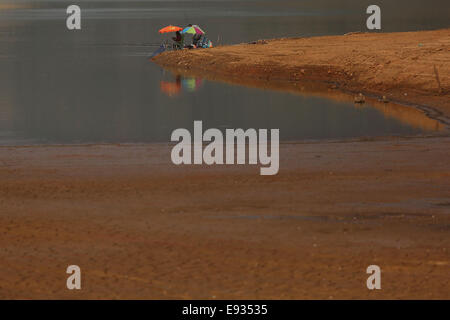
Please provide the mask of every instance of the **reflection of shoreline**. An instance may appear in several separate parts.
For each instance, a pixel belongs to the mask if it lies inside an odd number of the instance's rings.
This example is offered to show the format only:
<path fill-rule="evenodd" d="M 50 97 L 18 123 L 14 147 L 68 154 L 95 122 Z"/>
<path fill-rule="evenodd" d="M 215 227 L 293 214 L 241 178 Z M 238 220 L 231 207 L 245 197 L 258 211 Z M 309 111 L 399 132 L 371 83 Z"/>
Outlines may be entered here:
<path fill-rule="evenodd" d="M 351 94 L 335 89 L 331 89 L 329 84 L 325 84 L 320 82 L 310 81 L 299 82 L 287 81 L 265 81 L 260 79 L 236 78 L 221 77 L 216 75 L 206 75 L 200 72 L 188 71 L 183 69 L 169 68 L 165 68 L 176 75 L 181 75 L 185 77 L 194 77 L 200 75 L 209 80 L 227 83 L 233 85 L 239 85 L 256 88 L 287 92 L 298 95 L 310 95 L 349 103 L 352 103 L 354 98 Z M 376 99 L 367 98 L 367 104 L 355 106 L 362 107 L 368 106 L 373 107 L 381 112 L 387 117 L 394 118 L 413 127 L 436 132 L 442 132 L 447 131 L 446 125 L 435 119 L 430 118 L 423 112 L 415 108 L 395 103 L 386 103 L 380 102 Z"/>
<path fill-rule="evenodd" d="M 415 127 L 431 131 L 442 132 L 446 130 L 446 126 L 439 121 L 428 117 L 421 111 L 417 109 L 410 107 L 402 105 L 397 104 L 389 103 L 388 104 L 376 101 L 370 101 L 370 106 L 374 107 L 378 110 L 382 112 L 385 116 L 394 118 Z"/>

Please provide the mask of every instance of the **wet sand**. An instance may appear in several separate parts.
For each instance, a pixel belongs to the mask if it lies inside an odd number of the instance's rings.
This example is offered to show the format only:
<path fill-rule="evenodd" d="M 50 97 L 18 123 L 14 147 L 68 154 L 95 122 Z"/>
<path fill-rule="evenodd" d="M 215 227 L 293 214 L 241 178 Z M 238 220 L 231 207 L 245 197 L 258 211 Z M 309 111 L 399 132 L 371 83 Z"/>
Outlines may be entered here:
<path fill-rule="evenodd" d="M 340 142 L 280 144 L 280 173 L 276 176 L 260 176 L 258 166 L 175 166 L 170 164 L 170 145 L 120 145 L 0 147 L 0 298 L 65 298 L 125 298 L 264 299 L 417 298 L 450 299 L 449 281 L 450 247 L 450 138 L 407 138 Z M 65 290 L 67 265 L 78 264 L 82 271 L 82 291 Z M 382 290 L 370 291 L 366 288 L 366 268 L 373 263 L 382 268 Z"/>
<path fill-rule="evenodd" d="M 255 41 L 254 43 L 225 46 L 209 49 L 166 52 L 156 57 L 152 60 L 162 66 L 204 76 L 208 78 L 253 86 L 288 88 L 292 90 L 302 91 L 314 81 L 330 89 L 339 89 L 356 93 L 360 92 L 377 97 L 385 96 L 391 101 L 422 106 L 433 117 L 449 123 L 450 109 L 450 28 L 441 30 L 394 33 L 357 33 L 339 36 L 330 36 L 306 38 L 291 38 Z"/>

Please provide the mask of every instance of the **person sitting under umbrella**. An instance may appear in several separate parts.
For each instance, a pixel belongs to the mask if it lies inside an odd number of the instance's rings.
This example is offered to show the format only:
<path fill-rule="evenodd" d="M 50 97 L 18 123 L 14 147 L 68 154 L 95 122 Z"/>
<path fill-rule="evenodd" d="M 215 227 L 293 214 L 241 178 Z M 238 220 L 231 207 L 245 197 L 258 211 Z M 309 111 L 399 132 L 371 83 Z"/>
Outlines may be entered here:
<path fill-rule="evenodd" d="M 194 25 L 190 24 L 180 33 L 184 34 L 186 33 L 191 34 L 193 35 L 192 44 L 193 46 L 197 47 L 198 43 L 201 38 L 205 33 L 198 25 Z"/>
<path fill-rule="evenodd" d="M 201 33 L 196 33 L 193 35 L 192 44 L 196 46 L 198 45 L 198 41 L 201 39 L 202 35 Z M 197 25 L 193 26 L 192 24 L 188 24 L 189 27 L 198 27 Z"/>
<path fill-rule="evenodd" d="M 176 31 L 176 37 L 172 37 L 172 39 L 175 43 L 177 48 L 179 49 L 183 49 L 184 45 L 184 34 L 181 34 L 180 31 Z"/>

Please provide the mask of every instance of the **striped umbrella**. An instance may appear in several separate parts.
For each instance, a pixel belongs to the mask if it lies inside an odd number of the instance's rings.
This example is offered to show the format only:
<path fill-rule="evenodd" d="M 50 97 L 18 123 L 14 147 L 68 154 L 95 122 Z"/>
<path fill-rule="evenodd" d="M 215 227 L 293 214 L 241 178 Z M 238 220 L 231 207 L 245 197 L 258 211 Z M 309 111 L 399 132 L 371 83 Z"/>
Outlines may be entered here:
<path fill-rule="evenodd" d="M 191 26 L 189 26 L 182 30 L 181 33 L 184 34 L 200 35 L 204 35 L 205 33 L 199 26 L 195 25 Z"/>

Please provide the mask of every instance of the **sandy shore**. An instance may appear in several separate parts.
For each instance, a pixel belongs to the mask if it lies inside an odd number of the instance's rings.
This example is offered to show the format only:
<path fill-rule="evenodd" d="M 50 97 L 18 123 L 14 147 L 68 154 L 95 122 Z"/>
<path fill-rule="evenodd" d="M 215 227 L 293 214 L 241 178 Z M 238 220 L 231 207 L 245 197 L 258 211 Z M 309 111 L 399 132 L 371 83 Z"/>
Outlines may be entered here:
<path fill-rule="evenodd" d="M 428 111 L 432 117 L 441 119 L 449 123 L 450 111 L 450 29 L 443 30 L 395 33 L 360 33 L 338 36 L 330 36 L 307 38 L 290 38 L 258 41 L 250 44 L 242 44 L 199 50 L 186 50 L 163 53 L 152 60 L 165 67 L 226 81 L 254 86 L 277 87 L 301 91 L 313 80 L 333 89 L 340 89 L 357 93 L 362 92 L 380 97 L 384 96 L 393 101 L 431 107 Z M 435 71 L 435 67 L 439 78 L 438 82 Z"/>
<path fill-rule="evenodd" d="M 191 298 L 214 299 L 255 298 L 450 298 L 448 270 L 450 262 L 449 214 L 450 202 L 450 137 L 349 142 L 281 144 L 279 176 L 261 177 L 256 166 L 217 167 L 177 167 L 170 164 L 170 145 L 0 147 L 0 298 Z M 74 292 L 65 289 L 66 266 L 77 263 L 82 269 L 82 291 Z M 366 289 L 366 267 L 373 263 L 382 268 L 382 290 L 374 292 Z"/>
<path fill-rule="evenodd" d="M 167 144 L 0 147 L 0 298 L 43 299 L 49 298 L 228 299 L 352 299 L 409 298 L 450 299 L 449 279 L 450 253 L 450 137 L 390 138 L 311 143 L 282 143 L 280 147 L 280 173 L 275 176 L 260 176 L 257 166 L 174 166 L 170 160 L 171 146 Z M 417 109 L 373 101 L 372 105 L 386 114 L 416 126 L 444 132 L 449 114 L 449 68 L 450 30 L 389 34 L 358 34 L 336 37 L 285 39 L 202 50 L 179 51 L 160 55 L 155 62 L 174 70 L 240 84 L 326 96 L 335 99 L 348 99 L 346 91 L 371 93 L 414 105 Z M 382 268 L 382 290 L 370 291 L 366 288 L 366 268 L 374 263 Z M 67 265 L 78 264 L 82 271 L 82 291 L 66 290 Z M 439 91 L 433 67 L 438 70 L 441 87 Z M 424 118 L 424 113 L 440 121 Z"/>

